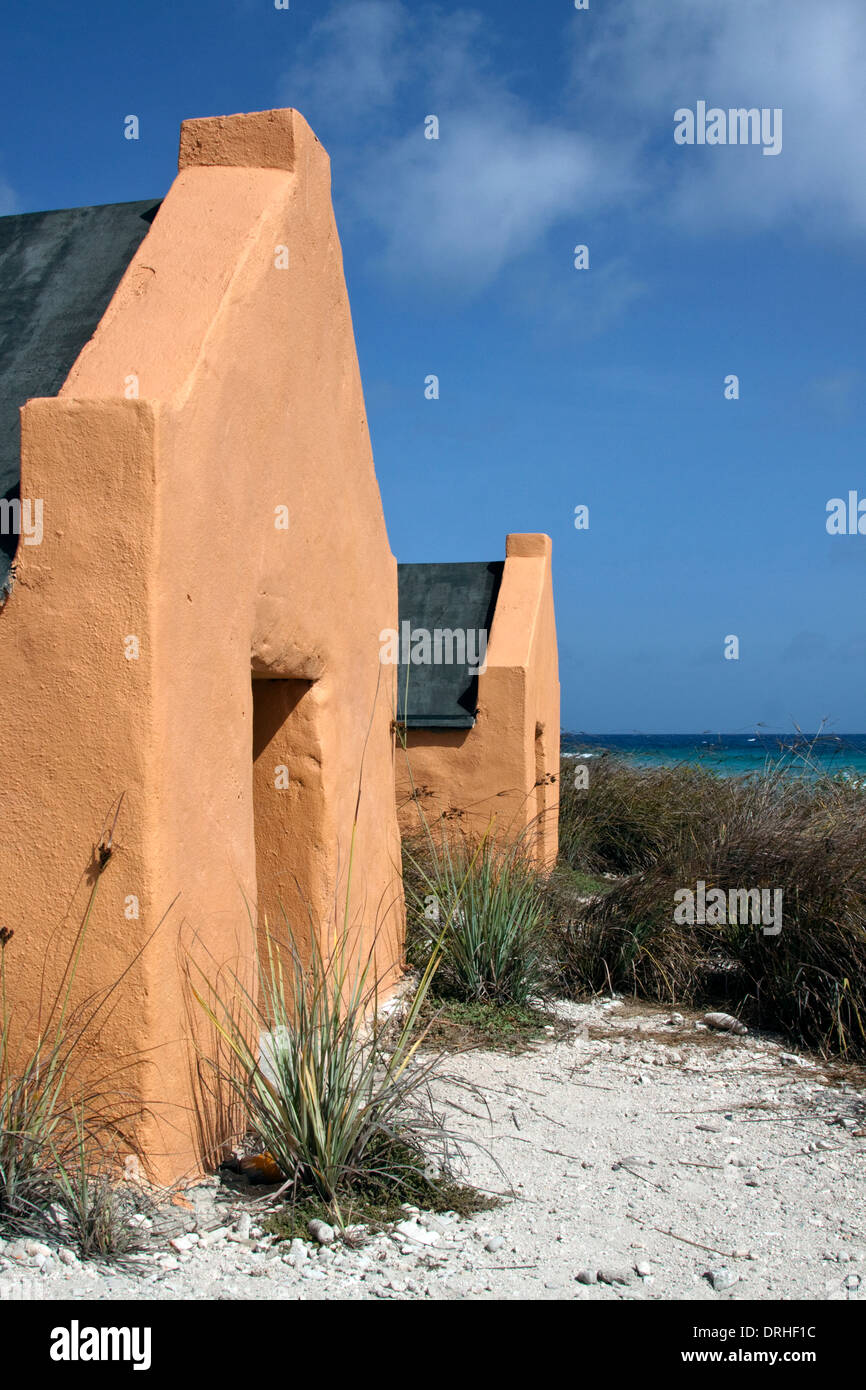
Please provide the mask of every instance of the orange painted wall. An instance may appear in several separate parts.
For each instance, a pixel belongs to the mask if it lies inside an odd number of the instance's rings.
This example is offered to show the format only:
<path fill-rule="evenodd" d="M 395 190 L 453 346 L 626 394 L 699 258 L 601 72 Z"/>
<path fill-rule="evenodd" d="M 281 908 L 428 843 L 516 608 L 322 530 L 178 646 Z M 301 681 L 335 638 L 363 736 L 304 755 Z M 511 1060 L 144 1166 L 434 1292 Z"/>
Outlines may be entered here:
<path fill-rule="evenodd" d="M 539 865 L 553 865 L 557 852 L 560 717 L 558 663 L 551 569 L 552 542 L 546 535 L 516 534 L 507 536 L 504 570 L 487 649 L 487 668 L 479 677 L 476 726 L 468 730 L 406 730 L 405 749 L 397 748 L 396 793 L 401 829 L 408 834 L 420 827 L 420 812 L 431 827 L 443 817 L 473 833 L 491 832 L 509 839 L 521 838 Z"/>
<path fill-rule="evenodd" d="M 31 401 L 22 412 L 22 492 L 44 500 L 45 534 L 42 546 L 21 548 L 15 588 L 0 615 L 0 812 L 0 923 L 17 931 L 7 955 L 16 1020 L 22 1030 L 35 1028 L 42 962 L 48 952 L 48 991 L 55 983 L 89 888 L 82 879 L 110 804 L 124 791 L 115 852 L 103 875 L 79 978 L 78 997 L 106 988 L 142 950 L 105 1014 L 92 1059 L 103 1075 L 123 1067 L 122 1088 L 148 1109 L 136 1133 L 157 1178 L 173 1181 L 202 1161 L 194 1115 L 193 1054 L 181 959 L 191 940 L 250 979 L 256 962 L 243 904 L 262 892 L 270 911 L 282 897 L 303 933 L 310 917 L 324 932 L 343 908 L 355 807 L 360 794 L 349 916 L 380 939 L 379 966 L 393 978 L 399 967 L 404 919 L 394 798 L 393 675 L 379 663 L 378 633 L 397 622 L 396 564 L 390 552 L 374 470 L 324 149 L 298 113 L 287 110 L 186 122 L 181 130 L 180 172 L 104 316 L 56 399 Z M 276 765 L 289 768 L 288 789 L 274 786 Z M 288 507 L 288 531 L 274 525 L 278 507 Z M 139 638 L 138 660 L 125 655 L 129 635 Z M 130 376 L 138 380 L 138 399 L 125 399 Z M 298 683 L 256 694 L 265 681 Z"/>

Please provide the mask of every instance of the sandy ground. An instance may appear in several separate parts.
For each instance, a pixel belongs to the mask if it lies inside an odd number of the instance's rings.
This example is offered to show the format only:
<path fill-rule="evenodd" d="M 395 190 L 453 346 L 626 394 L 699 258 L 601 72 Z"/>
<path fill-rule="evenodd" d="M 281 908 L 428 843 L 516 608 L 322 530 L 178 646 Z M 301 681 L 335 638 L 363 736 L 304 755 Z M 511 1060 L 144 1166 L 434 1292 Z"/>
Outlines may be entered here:
<path fill-rule="evenodd" d="M 777 1039 L 717 1034 L 648 1006 L 596 1003 L 558 1006 L 571 1028 L 566 1038 L 548 1038 L 521 1055 L 478 1051 L 451 1058 L 447 1067 L 472 1089 L 437 1082 L 448 1125 L 466 1137 L 466 1174 L 477 1186 L 504 1196 L 499 1208 L 469 1219 L 408 1212 L 401 1229 L 356 1244 L 276 1243 L 260 1237 L 261 1201 L 227 1192 L 215 1181 L 187 1191 L 184 1204 L 171 1206 L 145 1231 L 151 1246 L 130 1271 L 79 1263 L 71 1252 L 26 1242 L 0 1242 L 0 1299 L 438 1299 L 813 1300 L 866 1298 L 866 1092 L 862 1074 L 790 1052 Z"/>

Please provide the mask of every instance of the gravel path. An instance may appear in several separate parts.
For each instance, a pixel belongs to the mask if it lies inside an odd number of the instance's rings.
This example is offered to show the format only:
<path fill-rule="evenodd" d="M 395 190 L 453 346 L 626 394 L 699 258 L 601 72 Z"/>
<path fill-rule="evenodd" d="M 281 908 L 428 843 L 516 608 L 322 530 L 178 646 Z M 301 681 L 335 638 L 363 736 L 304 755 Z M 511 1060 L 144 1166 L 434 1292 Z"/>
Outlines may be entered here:
<path fill-rule="evenodd" d="M 0 1298 L 150 1299 L 459 1299 L 856 1299 L 866 1296 L 866 1099 L 862 1076 L 791 1053 L 770 1037 L 721 1035 L 695 1026 L 695 1019 L 617 1003 L 558 1006 L 572 1032 L 518 1055 L 476 1051 L 450 1059 L 450 1071 L 475 1088 L 468 1091 L 438 1083 L 449 1126 L 467 1136 L 467 1174 L 478 1187 L 506 1195 L 501 1207 L 473 1218 L 408 1213 L 399 1230 L 371 1237 L 354 1248 L 308 1242 L 274 1245 L 259 1234 L 259 1202 L 227 1192 L 215 1181 L 187 1190 L 184 1204 L 171 1206 L 148 1233 L 153 1248 L 128 1272 L 78 1262 L 72 1252 L 20 1241 L 0 1243 Z"/>

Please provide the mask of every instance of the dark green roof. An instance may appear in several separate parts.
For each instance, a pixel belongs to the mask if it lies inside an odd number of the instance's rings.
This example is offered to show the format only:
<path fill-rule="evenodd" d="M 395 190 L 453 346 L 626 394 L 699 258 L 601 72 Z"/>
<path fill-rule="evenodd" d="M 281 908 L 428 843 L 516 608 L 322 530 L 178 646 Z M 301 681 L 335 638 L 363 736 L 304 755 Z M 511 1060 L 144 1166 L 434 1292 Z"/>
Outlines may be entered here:
<path fill-rule="evenodd" d="M 56 395 L 79 354 L 95 330 L 128 265 L 147 232 L 160 204 L 152 200 L 0 217 L 0 497 L 17 497 L 20 479 L 20 442 L 19 409 L 29 398 Z M 17 545 L 17 537 L 0 535 L 0 591 Z"/>
<path fill-rule="evenodd" d="M 412 650 L 403 640 L 405 623 L 410 625 L 406 632 L 424 628 L 432 636 L 437 629 L 477 633 L 484 632 L 489 636 L 505 562 L 398 564 L 400 656 Z M 478 675 L 467 662 L 451 664 L 446 660 L 404 664 L 399 665 L 398 719 L 409 728 L 472 728 L 477 711 Z M 468 655 L 478 655 L 477 635 L 471 639 Z M 439 653 L 444 656 L 453 650 L 446 638 Z"/>

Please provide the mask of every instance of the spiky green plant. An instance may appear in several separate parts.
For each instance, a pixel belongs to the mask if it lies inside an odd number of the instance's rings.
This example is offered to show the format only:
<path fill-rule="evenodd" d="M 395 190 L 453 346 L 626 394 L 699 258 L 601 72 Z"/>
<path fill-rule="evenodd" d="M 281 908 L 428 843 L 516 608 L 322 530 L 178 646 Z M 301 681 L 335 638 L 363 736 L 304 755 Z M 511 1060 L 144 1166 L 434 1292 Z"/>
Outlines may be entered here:
<path fill-rule="evenodd" d="M 426 837 L 404 847 L 405 878 L 411 937 L 417 953 L 425 960 L 434 949 L 442 952 L 436 989 L 461 999 L 523 1005 L 539 990 L 543 974 L 545 906 L 540 876 L 521 844 L 502 844 L 487 833 L 476 843 L 443 835 L 436 840 Z"/>
<path fill-rule="evenodd" d="M 359 1181 L 377 1177 L 397 1188 L 408 1175 L 406 1153 L 413 1176 L 427 1168 L 423 1141 L 439 1129 L 423 1098 L 437 1057 L 420 1060 L 417 1053 L 425 1035 L 415 1025 L 439 959 L 434 948 L 416 993 L 404 1014 L 384 1019 L 379 1015 L 380 983 L 374 972 L 375 945 L 363 956 L 344 925 L 327 953 L 313 932 L 303 955 L 284 914 L 284 931 L 277 937 L 266 931 L 267 951 L 259 954 L 258 991 L 251 990 L 236 974 L 213 982 L 199 967 L 193 967 L 192 991 L 224 1044 L 223 1077 L 248 1112 L 250 1127 L 295 1190 L 314 1190 L 339 1216 L 341 1201 Z"/>
<path fill-rule="evenodd" d="M 86 1110 L 73 1107 L 70 1116 L 73 1134 L 64 1152 L 54 1151 L 54 1168 L 51 1178 L 55 1198 L 50 1207 L 53 1227 L 66 1244 L 75 1244 L 82 1258 L 122 1259 L 141 1248 L 137 1235 L 129 1221 L 133 1205 L 124 1198 L 104 1155 L 95 1160 Z"/>
<path fill-rule="evenodd" d="M 99 876 L 95 876 L 81 925 L 61 985 L 46 1019 L 33 1042 L 19 1049 L 14 1045 L 7 987 L 7 955 L 14 933 L 7 928 L 0 930 L 0 1219 L 8 1224 L 27 1223 L 33 1213 L 44 1209 L 49 1198 L 56 1161 L 74 1148 L 76 1105 L 96 1098 L 92 1095 L 70 1100 L 70 1072 L 82 1037 L 81 1018 L 70 1017 L 70 1000 L 99 885 Z"/>
<path fill-rule="evenodd" d="M 110 987 L 75 1003 L 77 974 L 87 943 L 102 874 L 110 860 L 113 833 L 123 796 L 117 801 L 113 823 L 94 852 L 91 889 L 55 991 L 39 1007 L 30 1036 L 12 1016 L 7 985 L 8 955 L 15 932 L 0 927 L 0 1227 L 26 1231 L 43 1231 L 53 1225 L 52 1207 L 83 1163 L 91 1170 L 103 1166 L 120 1145 L 135 1149 L 125 1129 L 141 1108 L 124 1097 L 118 1070 L 110 1075 L 94 1073 L 88 1045 L 101 1015 L 174 906 L 170 906 L 150 936 Z"/>

